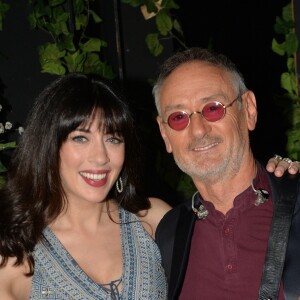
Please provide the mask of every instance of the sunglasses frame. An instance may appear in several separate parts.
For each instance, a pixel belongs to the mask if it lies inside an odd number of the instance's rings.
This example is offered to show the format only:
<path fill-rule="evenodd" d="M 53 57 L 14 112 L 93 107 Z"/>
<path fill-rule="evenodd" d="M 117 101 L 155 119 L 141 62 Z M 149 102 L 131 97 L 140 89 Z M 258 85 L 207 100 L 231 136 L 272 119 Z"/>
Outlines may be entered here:
<path fill-rule="evenodd" d="M 224 111 L 222 117 L 214 121 L 209 121 L 211 120 L 206 119 L 202 112 L 203 110 L 202 108 L 202 111 L 195 111 L 189 114 L 187 112 L 183 111 L 178 111 L 176 112 L 180 112 L 188 116 L 188 122 L 186 126 L 184 128 L 180 129 L 174 129 L 174 128 L 170 126 L 169 121 L 170 116 L 175 113 L 175 112 L 169 115 L 167 119 L 167 121 L 162 121 L 163 124 L 167 124 L 172 130 L 179 131 L 186 129 L 190 124 L 191 120 L 191 116 L 194 114 L 200 114 L 202 117 L 203 118 L 209 122 L 215 122 L 220 120 L 224 118 L 226 114 L 226 110 L 227 108 L 232 106 L 236 100 L 237 101 L 242 95 L 243 94 L 239 94 L 233 101 L 226 105 L 218 101 L 214 101 L 206 104 L 205 106 L 210 104 L 213 103 L 217 104 L 222 106 Z"/>

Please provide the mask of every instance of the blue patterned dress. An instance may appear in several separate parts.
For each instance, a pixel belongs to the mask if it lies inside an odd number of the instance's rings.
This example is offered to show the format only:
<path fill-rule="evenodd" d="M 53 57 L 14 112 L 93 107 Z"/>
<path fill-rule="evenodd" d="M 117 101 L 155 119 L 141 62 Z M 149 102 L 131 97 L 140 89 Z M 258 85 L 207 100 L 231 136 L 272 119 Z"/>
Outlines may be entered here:
<path fill-rule="evenodd" d="M 51 230 L 47 228 L 43 231 L 44 239 L 38 243 L 34 251 L 35 264 L 30 300 L 42 299 L 79 300 L 111 300 L 111 296 L 98 284 L 93 281 L 79 266 L 63 246 Z M 161 264 L 161 257 L 158 248 L 156 244 L 145 230 L 139 219 L 135 215 L 120 208 L 119 217 L 120 215 L 123 264 L 122 287 L 119 299 L 126 300 L 136 300 L 147 299 L 152 300 L 167 299 L 167 288 L 165 276 Z"/>

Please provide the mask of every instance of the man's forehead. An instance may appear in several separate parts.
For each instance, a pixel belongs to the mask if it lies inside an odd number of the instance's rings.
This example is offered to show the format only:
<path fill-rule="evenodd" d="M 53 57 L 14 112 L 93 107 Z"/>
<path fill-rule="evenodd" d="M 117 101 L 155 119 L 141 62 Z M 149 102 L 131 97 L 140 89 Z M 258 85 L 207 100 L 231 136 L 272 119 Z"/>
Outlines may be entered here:
<path fill-rule="evenodd" d="M 187 63 L 179 66 L 175 69 L 166 77 L 161 86 L 162 90 L 170 86 L 173 88 L 180 87 L 180 89 L 184 89 L 184 85 L 186 84 L 195 82 L 195 84 L 202 82 L 205 84 L 211 85 L 218 82 L 218 84 L 222 83 L 227 84 L 231 83 L 231 74 L 227 71 L 217 66 L 205 62 L 196 61 Z"/>

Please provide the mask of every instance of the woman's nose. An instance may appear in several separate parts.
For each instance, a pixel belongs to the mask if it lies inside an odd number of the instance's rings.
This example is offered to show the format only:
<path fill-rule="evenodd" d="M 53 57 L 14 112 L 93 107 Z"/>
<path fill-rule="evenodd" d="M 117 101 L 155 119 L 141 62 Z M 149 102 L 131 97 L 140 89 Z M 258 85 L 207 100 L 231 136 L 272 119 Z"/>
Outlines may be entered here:
<path fill-rule="evenodd" d="M 104 165 L 110 161 L 109 157 L 108 152 L 105 146 L 105 143 L 101 141 L 98 141 L 98 142 L 91 144 L 89 151 L 89 161 L 100 165 Z"/>

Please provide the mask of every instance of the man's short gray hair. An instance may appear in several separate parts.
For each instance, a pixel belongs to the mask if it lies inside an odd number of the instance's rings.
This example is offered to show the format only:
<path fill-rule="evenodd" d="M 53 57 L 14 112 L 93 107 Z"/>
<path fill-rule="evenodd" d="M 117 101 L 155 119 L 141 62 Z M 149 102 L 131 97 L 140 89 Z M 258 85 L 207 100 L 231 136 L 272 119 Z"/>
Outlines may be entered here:
<path fill-rule="evenodd" d="M 197 61 L 204 62 L 208 63 L 225 71 L 231 74 L 232 78 L 232 84 L 236 87 L 238 94 L 243 94 L 247 89 L 244 80 L 243 76 L 237 68 L 235 64 L 227 57 L 225 55 L 216 53 L 207 49 L 194 47 L 189 49 L 182 51 L 176 53 L 166 60 L 161 66 L 158 78 L 153 88 L 152 92 L 154 97 L 157 110 L 160 115 L 160 90 L 165 80 L 175 69 L 181 65 L 192 62 Z"/>

